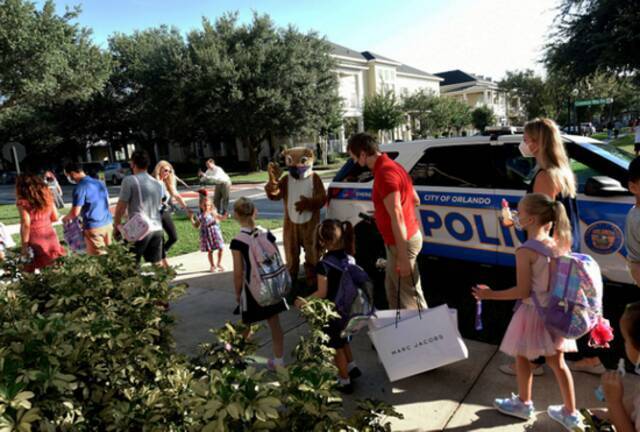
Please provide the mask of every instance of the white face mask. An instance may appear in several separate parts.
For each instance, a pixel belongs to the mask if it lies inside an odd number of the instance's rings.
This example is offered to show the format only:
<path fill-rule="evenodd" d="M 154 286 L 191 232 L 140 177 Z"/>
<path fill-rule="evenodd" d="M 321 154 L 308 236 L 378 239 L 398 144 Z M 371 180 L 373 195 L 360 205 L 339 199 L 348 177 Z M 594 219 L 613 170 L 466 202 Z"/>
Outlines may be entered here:
<path fill-rule="evenodd" d="M 70 176 L 66 176 L 67 179 L 70 184 L 76 184 L 76 180 L 75 182 Z"/>
<path fill-rule="evenodd" d="M 536 156 L 531 152 L 531 151 L 527 143 L 523 141 L 519 144 L 519 150 L 523 157 L 526 157 L 531 158 Z"/>

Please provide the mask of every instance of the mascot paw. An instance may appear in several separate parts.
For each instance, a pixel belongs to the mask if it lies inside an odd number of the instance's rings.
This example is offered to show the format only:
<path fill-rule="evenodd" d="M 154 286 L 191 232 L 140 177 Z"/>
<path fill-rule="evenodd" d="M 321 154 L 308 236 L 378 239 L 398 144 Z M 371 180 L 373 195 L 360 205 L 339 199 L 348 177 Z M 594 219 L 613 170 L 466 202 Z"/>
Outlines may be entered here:
<path fill-rule="evenodd" d="M 295 209 L 300 213 L 312 210 L 313 202 L 311 198 L 308 198 L 304 196 L 300 196 L 300 200 L 299 201 L 295 203 Z"/>
<path fill-rule="evenodd" d="M 278 165 L 279 164 L 273 163 L 275 162 L 270 162 L 268 165 L 268 169 L 269 181 L 272 183 L 278 183 L 279 180 L 282 175 L 282 171 Z"/>

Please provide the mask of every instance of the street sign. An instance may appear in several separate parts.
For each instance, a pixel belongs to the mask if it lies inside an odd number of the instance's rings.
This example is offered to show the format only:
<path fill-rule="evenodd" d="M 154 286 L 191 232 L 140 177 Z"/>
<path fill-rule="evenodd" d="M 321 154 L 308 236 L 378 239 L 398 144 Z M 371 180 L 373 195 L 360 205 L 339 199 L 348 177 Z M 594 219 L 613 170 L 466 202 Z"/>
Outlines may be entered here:
<path fill-rule="evenodd" d="M 600 105 L 604 105 L 613 103 L 613 98 L 598 98 L 596 99 L 583 99 L 577 100 L 575 101 L 575 105 L 576 107 L 585 106 Z"/>

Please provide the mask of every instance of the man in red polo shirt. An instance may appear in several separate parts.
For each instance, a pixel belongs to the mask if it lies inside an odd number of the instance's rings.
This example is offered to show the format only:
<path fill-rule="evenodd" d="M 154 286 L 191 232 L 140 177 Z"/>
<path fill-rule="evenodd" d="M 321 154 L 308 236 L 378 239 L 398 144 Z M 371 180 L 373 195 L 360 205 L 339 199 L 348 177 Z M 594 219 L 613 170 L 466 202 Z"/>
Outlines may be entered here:
<path fill-rule="evenodd" d="M 420 203 L 411 178 L 402 166 L 392 160 L 385 154 L 380 152 L 375 138 L 365 133 L 360 133 L 351 137 L 348 142 L 348 150 L 353 160 L 362 167 L 366 166 L 372 171 L 374 178 L 372 195 L 376 224 L 383 238 L 387 252 L 387 263 L 385 285 L 390 309 L 401 308 L 416 309 L 420 306 L 426 309 L 426 305 L 421 286 L 417 258 L 423 244 L 422 236 L 416 214 L 416 206 Z"/>

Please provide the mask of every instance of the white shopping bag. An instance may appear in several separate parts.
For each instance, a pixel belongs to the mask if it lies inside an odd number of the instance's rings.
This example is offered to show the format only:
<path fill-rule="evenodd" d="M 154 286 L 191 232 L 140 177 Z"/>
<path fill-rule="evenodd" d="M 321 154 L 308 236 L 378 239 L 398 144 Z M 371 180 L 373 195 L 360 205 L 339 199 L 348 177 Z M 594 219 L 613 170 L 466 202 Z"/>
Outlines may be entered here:
<path fill-rule="evenodd" d="M 369 319 L 368 326 L 370 331 L 384 327 L 385 327 L 391 324 L 395 324 L 397 314 L 397 310 L 393 309 L 394 310 L 376 310 L 374 315 Z M 419 315 L 418 309 L 400 309 L 399 321 L 403 321 Z M 452 308 L 448 308 L 449 312 L 457 331 L 458 328 L 458 321 L 457 310 Z"/>
<path fill-rule="evenodd" d="M 416 312 L 414 316 L 399 321 L 396 326 L 395 319 L 388 325 L 370 330 L 369 335 L 375 347 L 379 357 L 391 382 L 411 376 L 468 358 L 468 350 L 455 325 L 450 312 L 446 304 L 437 307 L 421 310 L 420 315 Z"/>

